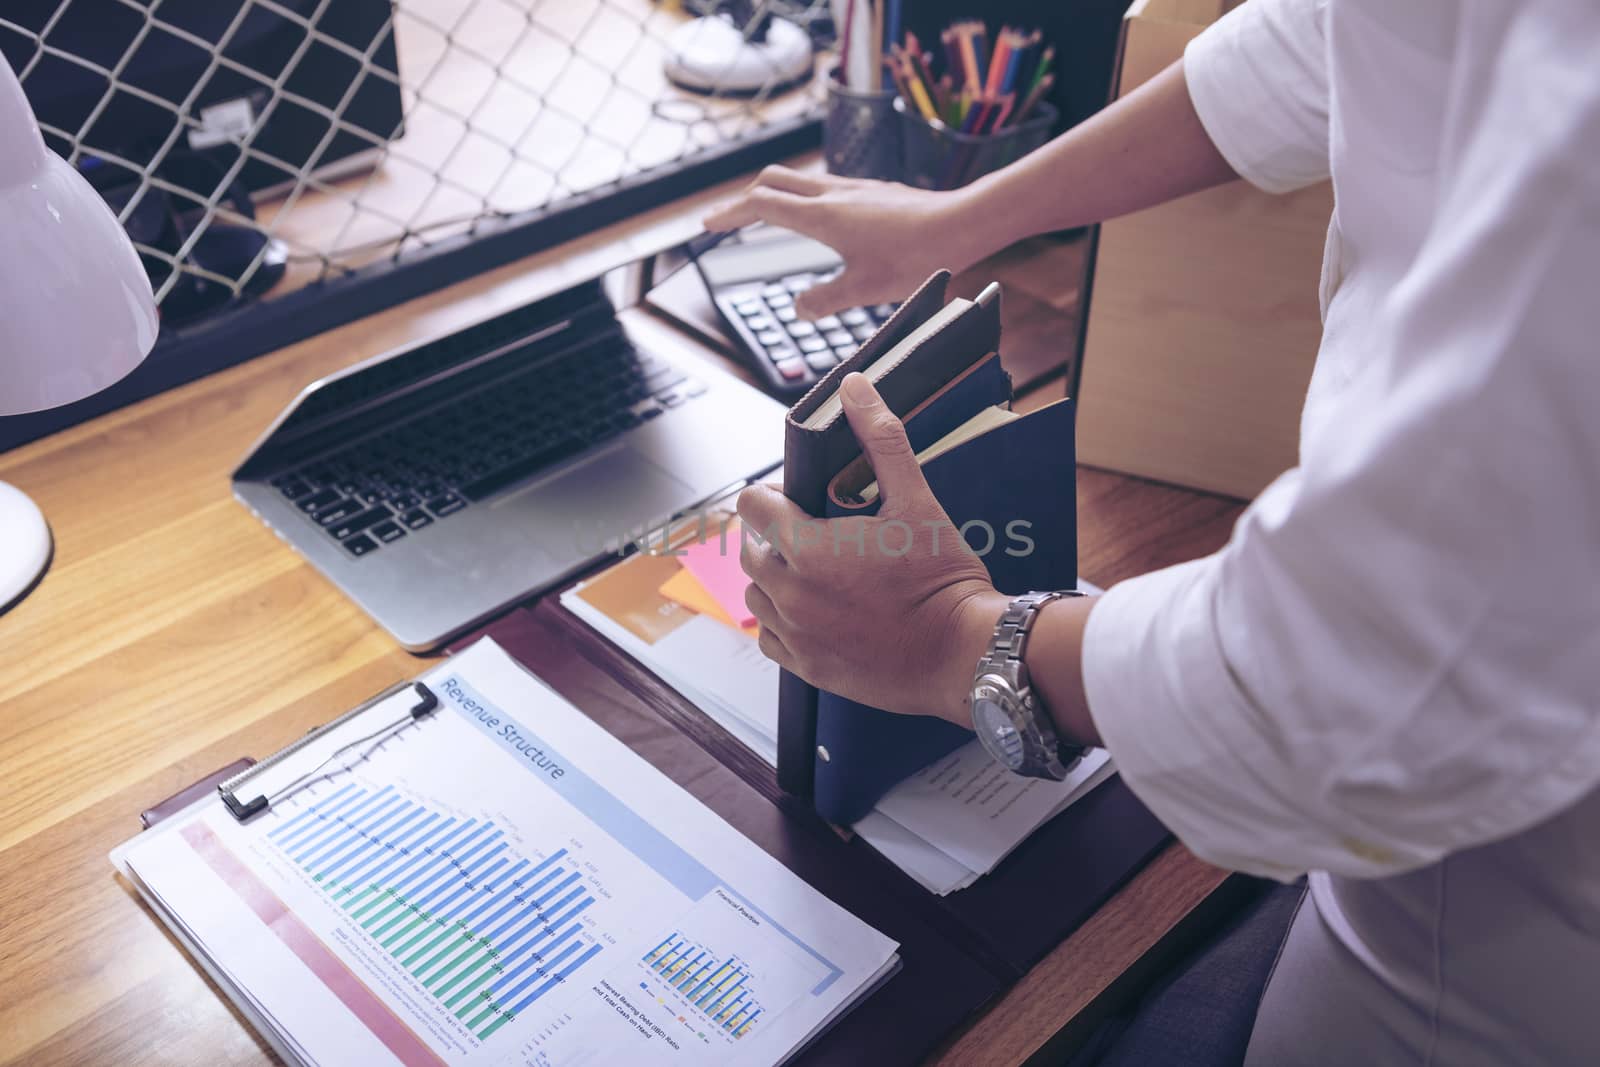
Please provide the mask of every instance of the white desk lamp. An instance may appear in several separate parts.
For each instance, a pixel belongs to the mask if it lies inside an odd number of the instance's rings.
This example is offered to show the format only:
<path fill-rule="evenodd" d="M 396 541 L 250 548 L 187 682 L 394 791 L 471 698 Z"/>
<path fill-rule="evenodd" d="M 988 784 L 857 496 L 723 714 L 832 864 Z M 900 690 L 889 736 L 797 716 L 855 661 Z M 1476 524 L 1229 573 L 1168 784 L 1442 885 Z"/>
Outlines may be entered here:
<path fill-rule="evenodd" d="M 13 415 L 57 407 L 94 394 L 121 379 L 142 361 L 155 342 L 159 320 L 147 276 L 125 231 L 102 198 L 75 169 L 47 149 L 18 80 L 4 58 L 0 56 L 0 415 Z M 41 512 L 21 490 L 0 481 L 0 612 L 24 596 L 43 574 L 52 553 L 52 536 Z"/>

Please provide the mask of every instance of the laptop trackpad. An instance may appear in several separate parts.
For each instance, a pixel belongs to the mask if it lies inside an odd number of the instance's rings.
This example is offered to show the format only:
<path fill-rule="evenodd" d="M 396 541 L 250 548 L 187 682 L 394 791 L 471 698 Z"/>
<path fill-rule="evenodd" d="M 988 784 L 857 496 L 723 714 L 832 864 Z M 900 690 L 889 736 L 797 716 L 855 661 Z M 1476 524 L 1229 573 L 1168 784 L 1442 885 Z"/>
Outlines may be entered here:
<path fill-rule="evenodd" d="M 543 540 L 552 547 L 566 544 L 591 546 L 636 534 L 645 523 L 660 523 L 694 502 L 694 490 L 626 445 L 621 445 L 561 473 L 504 496 L 490 505 L 497 509 L 514 509 L 525 523 L 536 524 Z"/>

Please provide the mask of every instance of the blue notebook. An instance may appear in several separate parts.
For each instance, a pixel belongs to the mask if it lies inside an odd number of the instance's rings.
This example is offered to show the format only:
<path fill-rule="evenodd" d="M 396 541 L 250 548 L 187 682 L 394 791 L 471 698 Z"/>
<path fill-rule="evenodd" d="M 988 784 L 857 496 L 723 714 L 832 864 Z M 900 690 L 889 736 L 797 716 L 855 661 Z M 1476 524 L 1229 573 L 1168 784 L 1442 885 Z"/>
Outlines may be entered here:
<path fill-rule="evenodd" d="M 856 356 L 830 374 L 789 413 L 784 492 L 810 513 L 833 517 L 875 512 L 872 473 L 841 415 L 820 425 L 818 415 L 844 375 L 858 369 L 873 376 L 887 404 L 904 420 L 912 447 L 920 454 L 980 415 L 987 428 L 922 463 L 932 492 L 981 557 L 1001 592 L 1072 588 L 1076 583 L 1074 406 L 1069 399 L 1012 418 L 989 410 L 1009 407 L 1012 385 L 999 360 L 999 294 L 993 285 L 975 301 L 947 305 L 943 296 L 948 274 L 941 272 L 924 285 Z M 856 821 L 899 781 L 972 739 L 972 733 L 943 720 L 891 714 L 816 689 L 787 673 L 780 684 L 779 779 L 785 790 L 807 797 L 823 817 L 842 825 Z"/>

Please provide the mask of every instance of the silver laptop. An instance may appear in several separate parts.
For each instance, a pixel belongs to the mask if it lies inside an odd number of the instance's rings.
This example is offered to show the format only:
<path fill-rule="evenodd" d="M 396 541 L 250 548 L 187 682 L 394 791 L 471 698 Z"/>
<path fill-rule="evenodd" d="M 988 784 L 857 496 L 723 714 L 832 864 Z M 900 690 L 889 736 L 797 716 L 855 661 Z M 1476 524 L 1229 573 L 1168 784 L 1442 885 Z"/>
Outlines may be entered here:
<path fill-rule="evenodd" d="M 233 474 L 234 495 L 411 651 L 432 649 L 530 595 L 549 588 L 672 519 L 780 465 L 785 408 L 710 363 L 632 340 L 627 325 L 648 289 L 654 256 L 452 334 L 381 355 L 309 385 L 276 420 Z"/>

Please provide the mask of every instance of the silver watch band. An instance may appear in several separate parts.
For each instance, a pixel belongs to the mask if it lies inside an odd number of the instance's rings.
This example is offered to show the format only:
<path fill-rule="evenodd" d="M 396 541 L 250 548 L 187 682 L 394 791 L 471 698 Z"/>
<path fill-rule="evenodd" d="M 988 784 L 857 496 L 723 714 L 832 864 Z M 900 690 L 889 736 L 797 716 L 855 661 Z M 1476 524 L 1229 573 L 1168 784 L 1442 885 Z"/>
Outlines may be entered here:
<path fill-rule="evenodd" d="M 978 665 L 976 676 L 992 673 L 1007 679 L 1016 691 L 1033 691 L 1025 659 L 1032 628 L 1042 608 L 1055 600 L 1085 595 L 1079 590 L 1035 591 L 1013 597 L 996 624 L 987 653 Z M 1053 741 L 1054 753 L 1062 771 L 1070 767 L 1085 751 L 1084 747 L 1061 740 L 1049 715 L 1036 695 L 1029 700 L 1037 734 L 1048 744 Z"/>
<path fill-rule="evenodd" d="M 1057 599 L 1082 595 L 1079 591 L 1030 592 L 1013 598 L 997 622 L 987 655 L 980 663 L 980 671 L 989 670 L 1006 673 L 1006 677 L 1012 677 L 1009 670 L 1013 664 L 1024 667 L 1026 648 L 1033 623 L 1044 606 Z"/>

